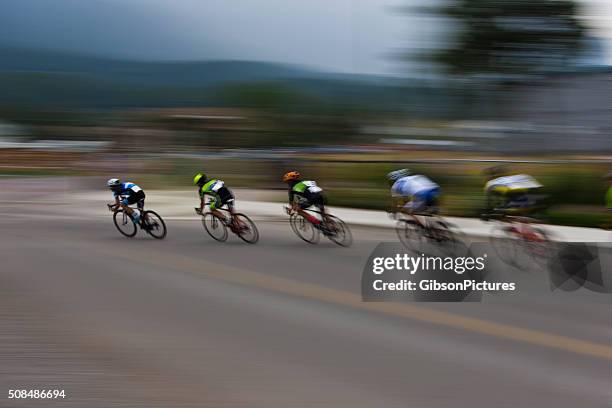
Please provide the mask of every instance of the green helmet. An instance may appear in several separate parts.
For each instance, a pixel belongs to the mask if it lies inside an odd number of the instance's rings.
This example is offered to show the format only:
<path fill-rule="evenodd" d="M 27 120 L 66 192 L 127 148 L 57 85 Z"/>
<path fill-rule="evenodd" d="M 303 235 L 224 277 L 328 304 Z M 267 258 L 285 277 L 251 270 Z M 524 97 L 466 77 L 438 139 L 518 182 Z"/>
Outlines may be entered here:
<path fill-rule="evenodd" d="M 193 181 L 194 185 L 198 185 L 201 184 L 207 180 L 206 175 L 203 173 L 198 173 L 194 176 Z"/>

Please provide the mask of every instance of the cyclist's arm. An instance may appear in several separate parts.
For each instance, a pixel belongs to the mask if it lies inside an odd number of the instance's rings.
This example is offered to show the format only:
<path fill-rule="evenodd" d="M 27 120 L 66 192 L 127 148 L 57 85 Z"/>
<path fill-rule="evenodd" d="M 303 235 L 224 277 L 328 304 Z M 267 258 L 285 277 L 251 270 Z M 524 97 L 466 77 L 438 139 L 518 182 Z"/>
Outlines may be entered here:
<path fill-rule="evenodd" d="M 297 208 L 297 203 L 295 202 L 295 198 L 296 192 L 292 189 L 290 189 L 288 193 L 289 199 L 289 204 L 293 210 Z"/>
<path fill-rule="evenodd" d="M 204 208 L 205 202 L 205 198 L 204 194 L 199 194 L 200 198 L 200 212 L 202 212 Z"/>
<path fill-rule="evenodd" d="M 401 201 L 401 197 L 393 196 L 391 197 L 390 212 L 394 213 L 397 212 L 400 208 Z"/>

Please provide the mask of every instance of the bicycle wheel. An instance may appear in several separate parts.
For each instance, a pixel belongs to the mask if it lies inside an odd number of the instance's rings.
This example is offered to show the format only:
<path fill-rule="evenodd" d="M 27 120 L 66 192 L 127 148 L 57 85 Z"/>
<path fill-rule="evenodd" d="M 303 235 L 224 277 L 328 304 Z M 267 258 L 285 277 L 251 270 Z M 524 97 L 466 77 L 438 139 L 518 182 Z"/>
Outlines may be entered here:
<path fill-rule="evenodd" d="M 401 243 L 408 249 L 415 251 L 420 251 L 422 246 L 422 242 L 423 238 L 422 233 L 422 228 L 413 220 L 402 219 L 397 222 L 396 227 L 396 232 Z"/>
<path fill-rule="evenodd" d="M 512 266 L 519 267 L 518 263 L 520 252 L 519 248 L 520 244 L 520 240 L 519 238 L 511 227 L 501 225 L 503 226 L 496 226 L 492 229 L 489 240 L 499 258 L 505 263 Z"/>
<path fill-rule="evenodd" d="M 132 237 L 136 235 L 137 231 L 137 227 L 130 216 L 122 210 L 114 211 L 113 217 L 113 221 L 116 227 L 122 235 L 128 237 Z"/>
<path fill-rule="evenodd" d="M 526 251 L 538 266 L 545 267 L 549 260 L 555 256 L 557 252 L 555 242 L 550 237 L 546 231 L 541 228 L 535 227 L 530 227 L 529 236 L 528 238 L 523 240 L 523 245 Z"/>
<path fill-rule="evenodd" d="M 202 218 L 202 223 L 205 229 L 210 236 L 217 241 L 222 242 L 226 241 L 228 237 L 228 233 L 227 228 L 224 221 L 220 217 L 215 214 L 209 212 L 205 214 Z"/>
<path fill-rule="evenodd" d="M 296 235 L 306 242 L 313 244 L 317 243 L 319 239 L 319 232 L 313 224 L 307 220 L 302 216 L 294 212 L 290 217 L 289 221 L 292 229 Z"/>
<path fill-rule="evenodd" d="M 158 214 L 153 211 L 148 210 L 144 212 L 145 219 L 143 220 L 144 224 L 144 228 L 148 234 L 157 239 L 162 239 L 166 237 L 167 231 L 166 226 L 162 218 Z"/>
<path fill-rule="evenodd" d="M 235 221 L 239 226 L 236 232 L 240 239 L 250 244 L 254 244 L 258 241 L 259 237 L 258 230 L 256 226 L 250 218 L 244 214 L 240 213 L 235 213 Z"/>
<path fill-rule="evenodd" d="M 337 217 L 328 214 L 327 219 L 326 226 L 330 233 L 327 236 L 331 241 L 341 246 L 347 247 L 351 245 L 353 240 L 352 238 L 352 234 L 348 226 L 342 220 Z"/>

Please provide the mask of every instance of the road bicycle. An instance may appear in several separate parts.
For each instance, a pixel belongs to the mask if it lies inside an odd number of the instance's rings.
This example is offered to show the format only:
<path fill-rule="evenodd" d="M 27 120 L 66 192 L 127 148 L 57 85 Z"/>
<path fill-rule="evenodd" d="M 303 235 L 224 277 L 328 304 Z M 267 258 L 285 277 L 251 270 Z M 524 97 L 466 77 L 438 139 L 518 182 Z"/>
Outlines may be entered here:
<path fill-rule="evenodd" d="M 467 250 L 463 237 L 463 235 L 458 227 L 433 212 L 419 213 L 392 212 L 393 217 L 398 220 L 396 226 L 396 232 L 400 241 L 406 248 L 415 252 L 427 252 L 430 248 L 434 247 L 445 253 L 456 255 L 458 253 L 463 250 Z"/>
<path fill-rule="evenodd" d="M 217 210 L 226 211 L 228 216 L 222 217 L 212 212 L 201 212 L 199 208 L 195 208 L 197 214 L 202 216 L 202 223 L 205 230 L 211 237 L 217 241 L 222 242 L 226 241 L 229 235 L 228 229 L 236 235 L 242 240 L 250 244 L 255 244 L 259 238 L 259 232 L 254 222 L 249 217 L 242 213 L 233 213 L 227 209 L 222 208 Z"/>
<path fill-rule="evenodd" d="M 530 217 L 509 215 L 502 213 L 495 213 L 493 214 L 483 214 L 482 219 L 486 221 L 495 221 L 499 224 L 493 227 L 489 239 L 497 254 L 505 263 L 525 269 L 532 264 L 542 266 L 546 264 L 551 257 L 555 255 L 556 251 L 556 245 L 550 234 L 540 227 L 534 225 L 541 221 Z"/>
<path fill-rule="evenodd" d="M 346 247 L 350 246 L 353 240 L 351 232 L 347 224 L 338 217 L 328 214 L 323 215 L 320 211 L 314 210 L 302 210 L 311 216 L 306 216 L 298 212 L 293 210 L 289 207 L 285 207 L 285 211 L 290 215 L 289 222 L 292 229 L 297 236 L 308 243 L 315 244 L 319 242 L 321 234 L 325 236 L 330 240 L 338 245 Z M 316 216 L 311 214 L 317 214 Z"/>
<path fill-rule="evenodd" d="M 138 225 L 143 230 L 156 239 L 164 239 L 167 233 L 167 228 L 162 218 L 155 212 L 151 210 L 140 210 L 141 214 L 140 220 L 137 225 L 134 221 L 133 216 L 129 214 L 120 206 L 113 204 L 107 204 L 109 211 L 113 212 L 113 220 L 114 224 L 121 234 L 130 238 L 135 236 L 138 230 Z"/>

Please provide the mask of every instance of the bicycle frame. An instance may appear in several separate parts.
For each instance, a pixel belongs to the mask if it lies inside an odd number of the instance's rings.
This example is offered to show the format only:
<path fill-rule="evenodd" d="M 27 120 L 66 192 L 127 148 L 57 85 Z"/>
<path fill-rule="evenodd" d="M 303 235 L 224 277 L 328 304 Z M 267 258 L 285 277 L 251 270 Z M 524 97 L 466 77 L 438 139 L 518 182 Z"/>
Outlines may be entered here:
<path fill-rule="evenodd" d="M 542 236 L 530 225 L 538 223 L 538 220 L 529 217 L 501 214 L 493 214 L 486 217 L 504 224 L 508 224 L 510 229 L 509 231 L 517 234 L 522 240 L 529 242 L 534 242 L 539 243 L 548 241 L 548 239 Z"/>

